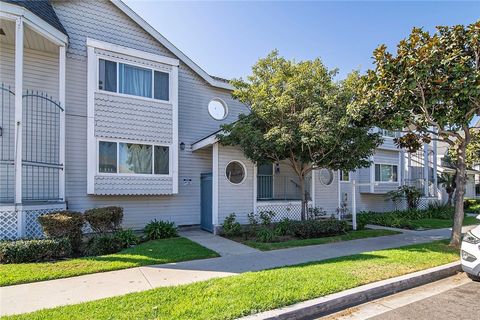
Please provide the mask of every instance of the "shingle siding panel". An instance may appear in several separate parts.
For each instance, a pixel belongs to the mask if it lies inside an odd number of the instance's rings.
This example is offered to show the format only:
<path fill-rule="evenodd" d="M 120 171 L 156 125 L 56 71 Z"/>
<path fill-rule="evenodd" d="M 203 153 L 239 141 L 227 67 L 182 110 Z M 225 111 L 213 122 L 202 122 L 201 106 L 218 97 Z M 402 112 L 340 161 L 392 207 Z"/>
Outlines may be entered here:
<path fill-rule="evenodd" d="M 73 1 L 53 1 L 53 6 L 70 36 L 70 44 L 67 52 L 66 97 L 67 130 L 66 137 L 66 193 L 69 209 L 82 211 L 89 208 L 110 205 L 118 205 L 124 207 L 125 212 L 124 225 L 136 229 L 142 229 L 147 222 L 154 218 L 173 221 L 179 225 L 200 224 L 200 173 L 212 172 L 212 148 L 192 152 L 190 146 L 195 141 L 219 129 L 220 124 L 237 120 L 239 113 L 249 111 L 244 105 L 232 99 L 229 91 L 212 87 L 183 63 L 179 67 L 179 94 L 178 98 L 179 116 L 179 142 L 184 142 L 187 148 L 179 153 L 179 193 L 175 195 L 143 196 L 98 196 L 87 195 L 87 160 L 86 156 L 87 140 L 87 80 L 86 37 L 173 58 L 177 58 L 108 1 L 89 2 Z M 229 112 L 228 117 L 222 121 L 215 121 L 207 112 L 208 102 L 214 97 L 222 98 L 228 104 Z"/>
<path fill-rule="evenodd" d="M 172 194 L 172 177 L 160 177 L 156 176 L 148 177 L 141 177 L 137 176 L 133 177 L 121 176 L 109 176 L 97 175 L 95 178 L 95 193 L 98 195 L 153 195 Z"/>

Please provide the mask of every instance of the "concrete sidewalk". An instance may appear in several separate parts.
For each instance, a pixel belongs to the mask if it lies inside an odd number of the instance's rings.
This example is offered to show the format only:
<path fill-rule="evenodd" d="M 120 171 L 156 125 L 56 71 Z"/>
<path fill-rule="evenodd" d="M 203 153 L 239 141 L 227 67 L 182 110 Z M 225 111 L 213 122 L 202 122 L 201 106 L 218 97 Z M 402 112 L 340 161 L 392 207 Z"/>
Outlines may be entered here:
<path fill-rule="evenodd" d="M 34 283 L 4 287 L 0 287 L 0 316 L 5 315 L 22 313 L 69 304 L 73 304 L 166 286 L 185 284 L 220 277 L 228 276 L 250 271 L 254 271 L 321 260 L 371 251 L 397 247 L 448 238 L 450 234 L 449 228 L 417 232 L 411 232 L 390 236 L 362 239 L 321 245 L 293 248 L 263 252 L 257 251 L 233 255 L 227 255 L 217 258 L 135 268 Z M 216 241 L 223 241 L 223 238 L 215 237 Z"/>

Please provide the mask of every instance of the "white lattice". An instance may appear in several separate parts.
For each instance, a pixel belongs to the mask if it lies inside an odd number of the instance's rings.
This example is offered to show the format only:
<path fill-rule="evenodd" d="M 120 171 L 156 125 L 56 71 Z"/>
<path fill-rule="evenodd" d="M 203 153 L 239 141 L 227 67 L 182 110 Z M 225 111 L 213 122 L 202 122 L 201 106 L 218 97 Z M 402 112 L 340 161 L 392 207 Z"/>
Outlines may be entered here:
<path fill-rule="evenodd" d="M 17 213 L 14 211 L 0 211 L 0 240 L 11 240 L 17 238 L 18 235 L 17 230 Z"/>
<path fill-rule="evenodd" d="M 49 213 L 54 212 L 60 210 L 57 208 L 43 208 L 45 209 L 26 210 L 23 212 L 25 219 L 25 238 L 42 238 L 44 235 L 41 227 L 38 221 L 38 217 Z"/>
<path fill-rule="evenodd" d="M 419 203 L 417 207 L 419 209 L 427 209 L 431 205 L 439 205 L 440 201 L 436 198 L 421 197 L 419 201 Z M 408 206 L 407 207 L 407 203 L 406 199 L 400 199 L 395 202 L 395 209 L 398 210 L 406 210 Z"/>
<path fill-rule="evenodd" d="M 275 212 L 275 216 L 271 221 L 277 222 L 285 218 L 293 220 L 301 220 L 301 201 L 279 201 L 277 202 L 257 202 L 257 212 L 267 211 L 271 211 Z"/>

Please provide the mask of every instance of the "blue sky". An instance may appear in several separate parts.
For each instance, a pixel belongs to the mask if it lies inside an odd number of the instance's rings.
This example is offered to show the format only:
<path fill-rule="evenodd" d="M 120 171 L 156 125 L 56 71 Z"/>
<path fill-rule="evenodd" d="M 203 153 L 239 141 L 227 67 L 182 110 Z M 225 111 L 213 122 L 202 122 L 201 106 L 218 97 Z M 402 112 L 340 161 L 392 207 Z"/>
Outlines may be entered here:
<path fill-rule="evenodd" d="M 353 69 L 364 71 L 370 67 L 372 51 L 383 42 L 391 49 L 395 48 L 396 43 L 407 36 L 413 26 L 422 27 L 432 31 L 436 25 L 468 24 L 480 19 L 480 1 L 469 2 L 301 2 L 176 2 L 125 0 L 128 5 L 208 73 L 227 78 L 235 78 L 247 76 L 256 60 L 276 48 L 284 57 L 299 60 L 320 57 L 329 68 L 339 68 L 340 72 L 338 78 L 342 78 Z"/>

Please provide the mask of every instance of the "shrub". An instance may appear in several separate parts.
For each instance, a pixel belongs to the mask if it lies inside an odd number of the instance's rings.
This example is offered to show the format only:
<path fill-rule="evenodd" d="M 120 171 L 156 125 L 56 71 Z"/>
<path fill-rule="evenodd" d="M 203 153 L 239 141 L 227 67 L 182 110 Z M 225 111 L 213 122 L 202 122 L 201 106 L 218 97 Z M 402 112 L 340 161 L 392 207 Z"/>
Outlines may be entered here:
<path fill-rule="evenodd" d="M 477 208 L 480 204 L 480 199 L 465 199 L 464 202 L 464 209 L 471 209 L 473 207 Z"/>
<path fill-rule="evenodd" d="M 316 220 L 325 217 L 327 214 L 327 212 L 321 208 L 316 207 L 312 208 L 308 208 L 307 217 L 307 219 L 312 220 Z"/>
<path fill-rule="evenodd" d="M 335 235 L 344 234 L 347 229 L 347 225 L 346 221 L 342 221 L 334 219 L 329 219 L 327 220 L 313 220 L 299 221 L 294 223 L 293 232 L 295 236 L 301 239 L 316 238 Z"/>
<path fill-rule="evenodd" d="M 262 225 L 265 226 L 270 226 L 273 218 L 275 217 L 276 213 L 272 211 L 262 211 L 259 213 L 259 217 Z"/>
<path fill-rule="evenodd" d="M 85 253 L 88 256 L 96 256 L 115 253 L 119 251 L 123 248 L 123 243 L 121 239 L 112 235 L 97 235 L 89 240 Z"/>
<path fill-rule="evenodd" d="M 285 218 L 276 224 L 274 230 L 276 235 L 280 236 L 284 236 L 289 235 L 293 233 L 293 221 L 287 218 Z"/>
<path fill-rule="evenodd" d="M 155 219 L 147 224 L 144 229 L 147 239 L 151 240 L 171 238 L 177 236 L 177 229 L 173 222 L 167 222 L 162 220 L 158 221 Z"/>
<path fill-rule="evenodd" d="M 235 236 L 239 235 L 241 232 L 241 227 L 240 223 L 236 221 L 236 217 L 235 213 L 232 213 L 226 217 L 222 226 L 223 232 L 227 237 Z"/>
<path fill-rule="evenodd" d="M 69 240 L 65 238 L 60 238 L 56 239 L 48 239 L 28 240 L 6 241 L 0 242 L 0 263 L 17 263 L 36 262 L 49 261 L 70 256 L 72 253 L 72 248 Z"/>
<path fill-rule="evenodd" d="M 266 243 L 269 242 L 273 242 L 275 239 L 275 234 L 273 230 L 267 227 L 263 226 L 264 227 L 259 228 L 256 233 L 256 237 L 257 241 Z"/>
<path fill-rule="evenodd" d="M 74 251 L 79 252 L 82 241 L 82 230 L 84 223 L 84 218 L 82 214 L 77 212 L 60 211 L 50 214 L 44 215 L 37 218 L 46 236 L 50 238 L 68 238 Z"/>
<path fill-rule="evenodd" d="M 129 229 L 125 230 L 121 230 L 114 232 L 114 236 L 122 242 L 122 247 L 126 248 L 134 245 L 138 244 L 140 239 L 135 234 L 132 229 Z"/>
<path fill-rule="evenodd" d="M 390 201 L 396 202 L 401 199 L 405 198 L 407 202 L 407 206 L 409 210 L 416 209 L 418 206 L 421 197 L 421 193 L 419 189 L 413 186 L 409 186 L 405 185 L 404 186 L 400 186 L 397 190 L 391 191 L 387 193 L 387 200 L 392 200 Z"/>
<path fill-rule="evenodd" d="M 107 233 L 119 230 L 123 219 L 123 208 L 114 206 L 110 206 L 108 207 L 97 208 L 86 210 L 84 214 L 85 219 L 89 224 L 94 232 L 99 233 Z"/>

